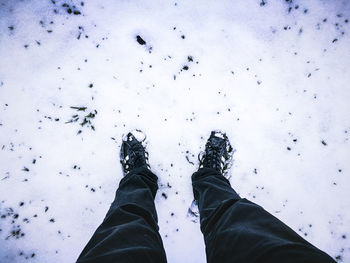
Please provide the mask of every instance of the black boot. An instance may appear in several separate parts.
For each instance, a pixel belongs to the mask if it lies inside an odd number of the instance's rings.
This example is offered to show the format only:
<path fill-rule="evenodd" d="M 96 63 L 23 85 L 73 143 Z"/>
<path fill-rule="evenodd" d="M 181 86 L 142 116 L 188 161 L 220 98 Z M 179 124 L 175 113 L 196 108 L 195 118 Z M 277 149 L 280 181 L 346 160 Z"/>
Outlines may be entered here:
<path fill-rule="evenodd" d="M 139 130 L 134 131 L 129 133 L 123 137 L 123 141 L 121 146 L 120 159 L 123 169 L 125 175 L 134 169 L 143 167 L 146 168 L 150 168 L 148 160 L 148 152 L 146 152 L 144 144 L 146 136 Z M 138 140 L 135 136 L 140 137 L 144 137 Z"/>
<path fill-rule="evenodd" d="M 200 165 L 199 168 L 211 168 L 225 175 L 231 164 L 233 149 L 226 134 L 220 131 L 212 131 L 210 136 L 206 144 L 205 148 L 205 152 L 200 153 L 199 156 Z"/>

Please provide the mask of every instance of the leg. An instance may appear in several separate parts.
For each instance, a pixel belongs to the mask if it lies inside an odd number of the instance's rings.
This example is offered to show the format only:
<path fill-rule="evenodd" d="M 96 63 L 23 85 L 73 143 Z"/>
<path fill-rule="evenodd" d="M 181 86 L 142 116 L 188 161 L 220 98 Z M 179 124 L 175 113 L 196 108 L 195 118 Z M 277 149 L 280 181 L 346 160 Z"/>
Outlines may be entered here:
<path fill-rule="evenodd" d="M 146 168 L 137 168 L 126 175 L 121 181 L 114 200 L 103 222 L 98 228 L 78 258 L 77 262 L 119 262 L 123 263 L 136 262 L 166 262 L 166 257 L 161 238 L 158 232 L 157 215 L 154 203 L 154 199 L 158 188 L 156 175 Z"/>
<path fill-rule="evenodd" d="M 195 198 L 198 202 L 199 207 L 201 228 L 205 239 L 207 259 L 208 263 L 218 262 L 222 263 L 229 262 L 306 262 L 310 263 L 335 262 L 332 258 L 306 241 L 282 222 L 270 214 L 261 207 L 245 199 L 241 199 L 237 193 L 232 189 L 229 182 L 219 171 L 209 168 L 202 168 L 192 175 L 193 189 Z"/>

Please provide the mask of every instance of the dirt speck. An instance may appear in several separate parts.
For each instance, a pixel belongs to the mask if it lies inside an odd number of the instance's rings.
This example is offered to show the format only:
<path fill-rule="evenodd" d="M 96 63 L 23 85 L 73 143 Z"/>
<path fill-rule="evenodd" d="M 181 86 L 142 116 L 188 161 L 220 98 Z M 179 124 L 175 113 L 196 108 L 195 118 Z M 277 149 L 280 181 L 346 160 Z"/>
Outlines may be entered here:
<path fill-rule="evenodd" d="M 141 45 L 145 45 L 146 43 L 146 41 L 139 35 L 137 35 L 136 38 L 137 42 Z"/>

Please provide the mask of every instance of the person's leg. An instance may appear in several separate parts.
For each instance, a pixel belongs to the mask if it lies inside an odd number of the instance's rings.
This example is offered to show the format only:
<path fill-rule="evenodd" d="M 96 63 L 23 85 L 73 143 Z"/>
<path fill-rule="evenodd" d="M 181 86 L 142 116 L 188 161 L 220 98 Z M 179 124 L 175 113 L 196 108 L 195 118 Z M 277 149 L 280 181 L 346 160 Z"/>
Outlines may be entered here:
<path fill-rule="evenodd" d="M 209 263 L 220 262 L 220 263 L 231 262 L 304 262 L 335 262 L 332 258 L 309 243 L 278 219 L 270 214 L 261 207 L 245 199 L 241 199 L 236 192 L 232 189 L 228 180 L 218 172 L 213 169 L 201 168 L 198 172 L 194 173 L 192 177 L 194 194 L 199 206 L 201 229 L 205 239 L 207 259 Z"/>
<path fill-rule="evenodd" d="M 166 262 L 166 257 L 161 238 L 158 232 L 157 215 L 154 203 L 154 199 L 158 188 L 156 175 L 146 168 L 138 168 L 127 174 L 121 181 L 114 200 L 103 222 L 98 228 L 78 258 L 77 262 L 121 262 Z"/>
<path fill-rule="evenodd" d="M 192 175 L 192 179 L 194 196 L 198 204 L 200 215 L 201 230 L 204 236 L 206 247 L 207 261 L 210 263 L 242 262 L 246 263 L 267 262 L 306 262 L 310 263 L 335 262 L 332 258 L 306 241 L 285 224 L 256 204 L 242 198 L 231 188 L 229 181 L 221 174 L 226 163 L 221 160 L 228 161 L 226 148 L 229 143 L 226 135 L 212 133 L 207 143 L 204 157 L 201 161 L 201 167 L 197 172 Z"/>

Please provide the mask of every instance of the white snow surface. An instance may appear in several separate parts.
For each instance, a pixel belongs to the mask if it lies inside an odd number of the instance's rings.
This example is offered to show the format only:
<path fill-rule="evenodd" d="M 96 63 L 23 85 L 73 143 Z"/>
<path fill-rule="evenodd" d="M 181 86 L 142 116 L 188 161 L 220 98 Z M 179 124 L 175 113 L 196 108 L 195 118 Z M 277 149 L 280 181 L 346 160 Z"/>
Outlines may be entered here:
<path fill-rule="evenodd" d="M 146 132 L 152 170 L 159 176 L 159 189 L 156 199 L 160 230 L 169 263 L 205 262 L 205 247 L 198 221 L 187 215 L 193 199 L 191 175 L 198 167 L 197 155 L 203 149 L 211 130 L 219 129 L 226 132 L 235 150 L 230 182 L 241 196 L 257 203 L 284 222 L 307 240 L 341 262 L 350 262 L 350 149 L 349 144 L 350 122 L 350 36 L 350 1 L 246 0 L 231 1 L 165 0 L 134 1 L 14 0 L 0 0 L 0 262 L 74 262 L 106 214 L 122 176 L 119 154 L 122 135 L 136 128 Z M 147 43 L 143 46 L 137 42 L 138 35 Z"/>

